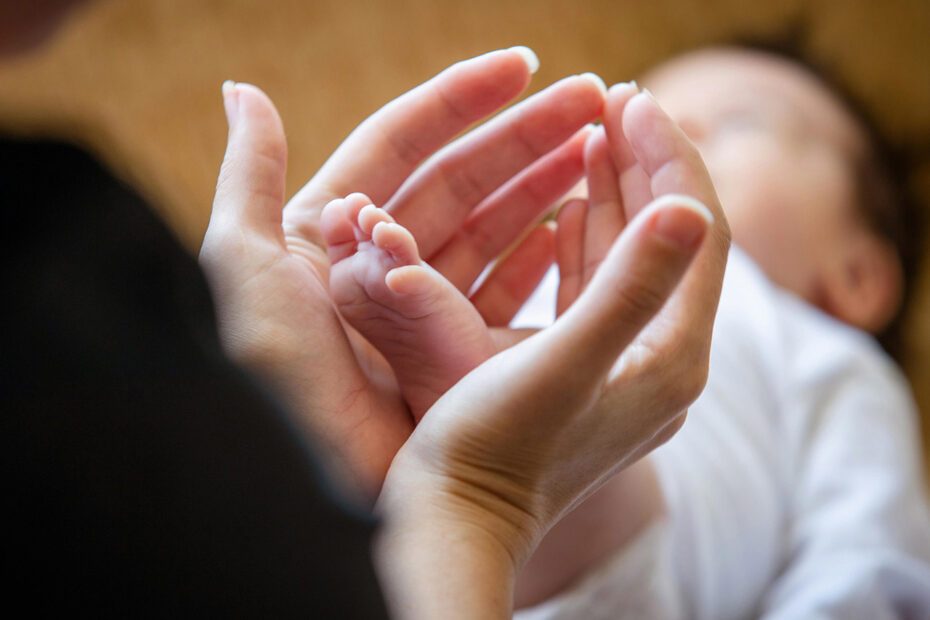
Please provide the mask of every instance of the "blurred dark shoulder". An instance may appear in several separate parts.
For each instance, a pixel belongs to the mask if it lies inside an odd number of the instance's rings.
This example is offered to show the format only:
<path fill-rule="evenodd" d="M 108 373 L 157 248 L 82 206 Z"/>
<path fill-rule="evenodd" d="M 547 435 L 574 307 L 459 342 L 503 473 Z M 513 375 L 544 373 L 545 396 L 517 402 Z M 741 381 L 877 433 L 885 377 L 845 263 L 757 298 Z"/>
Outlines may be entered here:
<path fill-rule="evenodd" d="M 209 328 L 212 312 L 211 302 L 197 264 L 135 192 L 111 175 L 98 161 L 76 146 L 52 141 L 0 140 L 0 205 L 6 225 L 2 227 L 3 270 L 13 288 L 42 297 L 54 288 L 54 299 L 42 300 L 90 322 L 72 326 L 82 330 L 119 327 L 109 323 L 105 311 L 109 303 L 140 305 L 147 315 L 164 311 L 171 316 L 183 312 L 183 320 L 202 323 L 197 327 Z M 106 288 L 115 286 L 120 294 L 117 300 Z"/>
<path fill-rule="evenodd" d="M 335 501 L 309 449 L 273 396 L 226 358 L 220 345 L 207 286 L 197 263 L 140 197 L 80 149 L 61 143 L 0 140 L 0 207 L 4 219 L 0 269 L 0 392 L 3 403 L 0 443 L 8 533 L 0 551 L 9 569 L 8 592 L 34 612 L 91 607 L 100 615 L 171 616 L 199 614 L 240 616 L 373 618 L 386 616 L 369 555 L 372 519 Z"/>

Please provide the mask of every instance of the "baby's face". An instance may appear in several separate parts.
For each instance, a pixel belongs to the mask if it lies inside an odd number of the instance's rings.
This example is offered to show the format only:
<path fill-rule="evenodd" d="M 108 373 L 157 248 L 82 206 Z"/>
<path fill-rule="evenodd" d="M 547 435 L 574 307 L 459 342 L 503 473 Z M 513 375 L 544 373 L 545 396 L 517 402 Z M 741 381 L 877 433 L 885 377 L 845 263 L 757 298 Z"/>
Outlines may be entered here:
<path fill-rule="evenodd" d="M 869 251 L 879 241 L 860 215 L 855 196 L 854 159 L 868 144 L 863 130 L 835 96 L 805 70 L 791 62 L 763 54 L 737 50 L 713 50 L 686 55 L 659 67 L 644 80 L 662 105 L 695 142 L 705 160 L 732 229 L 735 241 L 758 262 L 772 280 L 839 318 L 866 329 L 877 330 L 887 318 L 845 316 L 848 300 L 836 298 L 839 290 L 857 286 L 855 280 L 863 276 L 859 259 L 849 260 Z"/>

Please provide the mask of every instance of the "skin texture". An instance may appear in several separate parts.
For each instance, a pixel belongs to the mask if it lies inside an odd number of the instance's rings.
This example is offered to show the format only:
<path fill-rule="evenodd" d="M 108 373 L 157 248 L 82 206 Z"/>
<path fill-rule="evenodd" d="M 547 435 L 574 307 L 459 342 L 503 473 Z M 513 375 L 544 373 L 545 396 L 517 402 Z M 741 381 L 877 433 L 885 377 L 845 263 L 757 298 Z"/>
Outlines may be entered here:
<path fill-rule="evenodd" d="M 840 320 L 867 331 L 878 332 L 893 318 L 901 302 L 902 270 L 893 246 L 870 229 L 856 202 L 854 163 L 868 147 L 866 133 L 840 99 L 807 70 L 788 60 L 761 53 L 732 49 L 719 49 L 684 55 L 657 68 L 644 79 L 668 112 L 683 127 L 702 154 L 731 224 L 735 241 L 756 260 L 773 281 Z"/>

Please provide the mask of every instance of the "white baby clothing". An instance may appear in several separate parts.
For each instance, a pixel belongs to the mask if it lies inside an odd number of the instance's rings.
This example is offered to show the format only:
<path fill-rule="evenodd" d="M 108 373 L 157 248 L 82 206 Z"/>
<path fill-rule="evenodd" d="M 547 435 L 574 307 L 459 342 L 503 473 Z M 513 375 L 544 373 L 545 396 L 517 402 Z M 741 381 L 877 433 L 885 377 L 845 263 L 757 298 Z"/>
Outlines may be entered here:
<path fill-rule="evenodd" d="M 767 619 L 830 618 L 880 620 L 886 618 L 930 619 L 930 518 L 923 484 L 916 410 L 901 372 L 868 335 L 840 323 L 773 285 L 743 251 L 732 249 L 713 337 L 709 379 L 704 392 L 691 408 L 683 429 L 652 455 L 667 507 L 667 517 L 566 591 L 535 607 L 516 613 L 518 620 L 621 618 Z M 551 272 L 514 324 L 537 326 L 551 321 L 558 275 Z"/>

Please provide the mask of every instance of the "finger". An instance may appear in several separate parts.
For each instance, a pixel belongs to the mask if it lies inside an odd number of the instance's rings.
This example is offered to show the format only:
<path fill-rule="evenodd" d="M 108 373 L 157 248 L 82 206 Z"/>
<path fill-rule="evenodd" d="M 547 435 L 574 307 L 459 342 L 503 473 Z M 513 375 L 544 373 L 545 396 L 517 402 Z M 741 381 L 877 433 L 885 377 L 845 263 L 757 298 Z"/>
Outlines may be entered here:
<path fill-rule="evenodd" d="M 585 147 L 585 169 L 588 186 L 588 205 L 584 230 L 582 286 L 587 284 L 593 276 L 598 266 L 607 254 L 614 241 L 623 229 L 625 220 L 617 170 L 614 166 L 604 128 L 592 134 Z"/>
<path fill-rule="evenodd" d="M 248 84 L 227 82 L 223 86 L 224 104 L 229 124 L 228 144 L 218 180 L 211 219 L 211 227 L 222 221 L 238 227 L 245 227 L 283 243 L 281 220 L 285 194 L 287 147 L 281 120 L 272 102 L 259 88 Z"/>
<path fill-rule="evenodd" d="M 444 149 L 411 178 L 386 206 L 400 223 L 408 227 L 420 243 L 424 255 L 430 256 L 450 239 L 473 209 L 502 185 L 528 166 L 566 141 L 602 113 L 605 89 L 600 78 L 588 74 L 563 79 L 511 109 Z"/>
<path fill-rule="evenodd" d="M 452 239 L 428 260 L 433 267 L 442 273 L 462 291 L 467 291 L 491 261 L 509 246 L 535 221 L 579 181 L 583 173 L 583 148 L 590 129 L 586 128 L 571 137 L 567 142 L 532 165 L 503 186 L 480 205 L 467 219 Z"/>
<path fill-rule="evenodd" d="M 387 104 L 357 127 L 288 206 L 288 222 L 300 229 L 305 224 L 313 226 L 320 208 L 330 200 L 353 191 L 365 192 L 376 204 L 384 204 L 423 160 L 473 123 L 496 111 L 519 95 L 526 87 L 539 64 L 534 53 L 526 47 L 496 51 L 454 64 L 433 78 Z"/>
<path fill-rule="evenodd" d="M 710 338 L 729 248 L 730 233 L 722 210 L 709 175 L 697 150 L 681 129 L 661 109 L 649 92 L 632 97 L 625 109 L 623 119 L 624 133 L 637 159 L 650 178 L 651 193 L 658 199 L 669 194 L 681 194 L 693 197 L 708 207 L 715 218 L 709 241 L 698 256 L 695 267 L 689 273 L 668 309 L 670 325 L 675 325 L 676 329 L 667 330 L 663 337 L 670 341 L 701 349 L 691 352 L 701 355 L 709 349 Z"/>
<path fill-rule="evenodd" d="M 619 183 L 626 219 L 630 219 L 652 201 L 653 197 L 649 176 L 643 169 L 636 157 L 623 131 L 623 113 L 626 105 L 639 91 L 636 83 L 619 83 L 610 88 L 605 104 L 604 124 L 613 161 L 619 177 Z"/>
<path fill-rule="evenodd" d="M 599 385 L 619 356 L 641 330 L 664 305 L 700 248 L 713 219 L 708 209 L 692 198 L 672 195 L 658 200 L 630 223 L 614 245 L 594 278 L 572 307 L 544 334 L 556 341 L 549 345 L 560 351 L 563 363 L 570 365 L 583 364 L 591 370 L 593 385 Z"/>
<path fill-rule="evenodd" d="M 565 204 L 560 210 L 557 219 L 556 246 L 556 258 L 559 268 L 559 286 L 556 307 L 556 315 L 560 316 L 579 296 L 583 287 L 584 251 L 583 243 L 585 231 L 587 203 L 584 199 L 574 199 Z"/>
<path fill-rule="evenodd" d="M 502 351 L 519 343 L 531 336 L 538 333 L 539 329 L 535 328 L 522 328 L 512 329 L 503 327 L 489 328 L 489 333 L 492 341 L 497 351 Z"/>
<path fill-rule="evenodd" d="M 534 229 L 509 256 L 503 259 L 472 297 L 472 302 L 489 326 L 507 326 L 534 291 L 554 260 L 554 231 L 552 225 L 544 224 Z"/>

